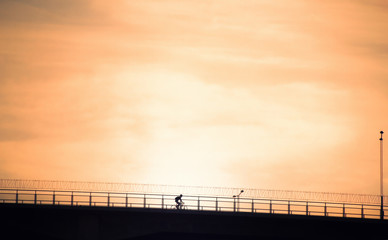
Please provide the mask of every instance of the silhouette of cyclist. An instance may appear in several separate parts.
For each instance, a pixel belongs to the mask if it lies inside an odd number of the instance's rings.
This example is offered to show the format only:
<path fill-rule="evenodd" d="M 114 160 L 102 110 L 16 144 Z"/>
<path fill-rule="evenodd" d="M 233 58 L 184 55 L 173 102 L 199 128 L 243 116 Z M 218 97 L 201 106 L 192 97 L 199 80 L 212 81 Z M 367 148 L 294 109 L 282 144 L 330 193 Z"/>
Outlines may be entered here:
<path fill-rule="evenodd" d="M 176 205 L 177 203 L 176 207 L 177 209 L 181 209 L 182 207 L 182 203 L 183 203 L 182 199 L 182 195 L 181 193 L 179 197 L 178 195 L 175 199 Z"/>

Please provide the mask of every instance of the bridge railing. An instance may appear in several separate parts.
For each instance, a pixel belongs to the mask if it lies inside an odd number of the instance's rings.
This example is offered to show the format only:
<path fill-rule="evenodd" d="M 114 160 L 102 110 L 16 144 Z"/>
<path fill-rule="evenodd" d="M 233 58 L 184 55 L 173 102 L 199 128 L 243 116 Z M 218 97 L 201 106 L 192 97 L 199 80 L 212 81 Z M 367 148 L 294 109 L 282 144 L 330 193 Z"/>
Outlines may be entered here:
<path fill-rule="evenodd" d="M 184 206 L 182 209 L 202 211 L 240 212 L 278 214 L 318 216 L 334 217 L 363 218 L 380 218 L 381 205 L 326 202 L 312 201 L 282 200 L 251 198 L 200 196 L 193 196 L 183 195 Z M 142 208 L 176 209 L 175 199 L 176 195 L 164 194 L 121 193 L 117 192 L 103 192 L 69 191 L 36 190 L 6 189 L 0 189 L 0 203 L 47 205 L 91 206 L 109 207 Z M 388 209 L 386 205 L 384 209 Z"/>

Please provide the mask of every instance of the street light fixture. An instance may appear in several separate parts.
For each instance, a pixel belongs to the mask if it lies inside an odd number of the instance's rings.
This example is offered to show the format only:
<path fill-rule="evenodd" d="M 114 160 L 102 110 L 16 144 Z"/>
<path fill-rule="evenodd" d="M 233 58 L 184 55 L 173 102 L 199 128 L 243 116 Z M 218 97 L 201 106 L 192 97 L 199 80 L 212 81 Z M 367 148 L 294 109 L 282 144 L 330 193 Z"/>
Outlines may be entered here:
<path fill-rule="evenodd" d="M 239 211 L 239 199 L 240 195 L 245 191 L 243 190 L 242 189 L 238 195 L 233 195 L 233 197 L 234 199 L 237 197 L 237 208 Z M 234 201 L 234 211 L 236 211 L 236 204 L 235 200 Z"/>

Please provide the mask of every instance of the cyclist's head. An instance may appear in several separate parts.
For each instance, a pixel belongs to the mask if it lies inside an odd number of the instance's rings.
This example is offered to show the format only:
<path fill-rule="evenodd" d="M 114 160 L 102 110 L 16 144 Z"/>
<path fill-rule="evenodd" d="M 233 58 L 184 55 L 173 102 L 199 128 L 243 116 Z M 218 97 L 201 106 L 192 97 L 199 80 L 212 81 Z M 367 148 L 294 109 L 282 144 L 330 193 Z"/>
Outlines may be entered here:
<path fill-rule="evenodd" d="M 184 195 L 180 194 L 180 198 L 181 197 Z"/>

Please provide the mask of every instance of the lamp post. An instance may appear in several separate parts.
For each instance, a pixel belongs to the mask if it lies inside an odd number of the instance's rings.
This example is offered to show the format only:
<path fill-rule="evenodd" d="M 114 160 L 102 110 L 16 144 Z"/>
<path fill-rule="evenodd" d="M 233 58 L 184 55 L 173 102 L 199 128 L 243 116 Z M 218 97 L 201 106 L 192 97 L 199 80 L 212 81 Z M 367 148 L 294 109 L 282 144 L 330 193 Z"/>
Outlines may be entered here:
<path fill-rule="evenodd" d="M 380 141 L 380 186 L 381 200 L 381 204 L 380 217 L 383 221 L 384 217 L 384 207 L 383 200 L 384 202 L 383 191 L 383 133 L 385 132 L 381 131 L 380 132 L 381 136 Z"/>
<path fill-rule="evenodd" d="M 239 199 L 240 195 L 245 191 L 243 190 L 242 189 L 238 195 L 233 195 L 234 200 L 237 196 L 237 208 L 239 212 Z M 236 208 L 235 200 L 234 201 L 234 212 Z"/>

